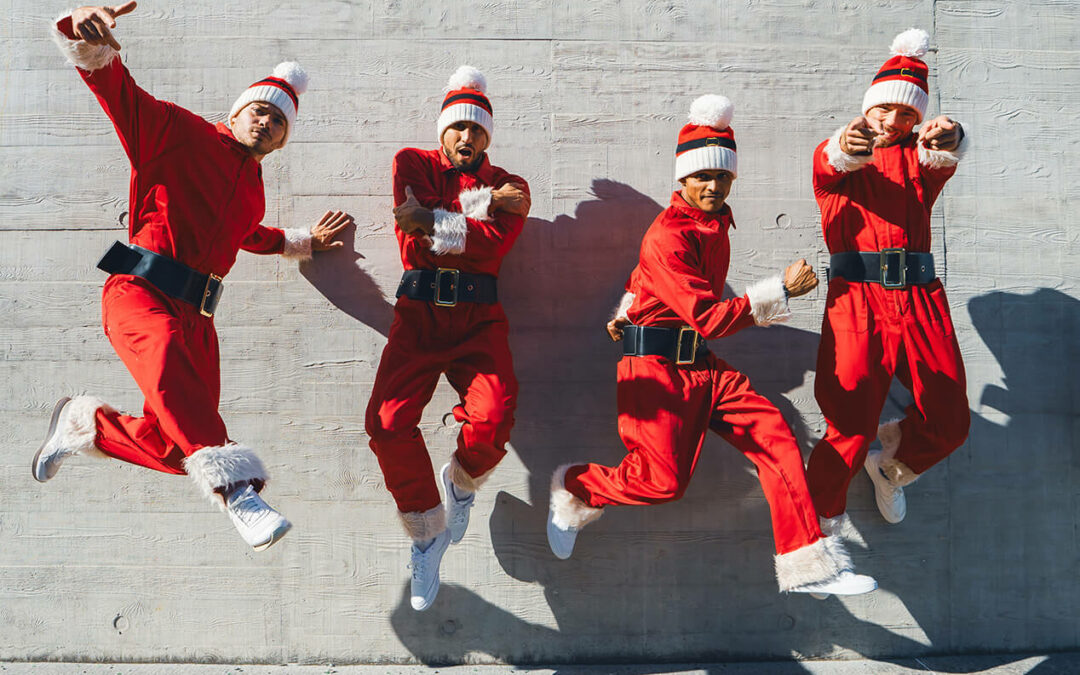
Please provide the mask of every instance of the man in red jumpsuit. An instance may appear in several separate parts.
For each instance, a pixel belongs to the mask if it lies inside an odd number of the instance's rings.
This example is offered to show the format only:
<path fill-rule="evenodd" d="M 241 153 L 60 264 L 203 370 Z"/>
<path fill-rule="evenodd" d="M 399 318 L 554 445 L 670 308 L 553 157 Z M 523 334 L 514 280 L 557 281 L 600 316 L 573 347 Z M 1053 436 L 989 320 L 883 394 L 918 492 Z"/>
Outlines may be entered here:
<path fill-rule="evenodd" d="M 618 467 L 584 464 L 560 466 L 554 474 L 547 530 L 551 550 L 561 560 L 570 557 L 579 530 L 599 517 L 606 505 L 657 504 L 679 499 L 689 484 L 708 429 L 714 430 L 754 462 L 771 511 L 776 547 L 776 576 L 781 591 L 848 594 L 866 593 L 877 587 L 872 578 L 854 574 L 840 538 L 823 538 L 807 487 L 801 454 L 793 435 L 776 407 L 753 389 L 747 377 L 706 349 L 705 340 L 725 337 L 751 325 L 767 326 L 788 317 L 788 297 L 803 295 L 818 285 L 816 275 L 803 259 L 787 268 L 784 274 L 752 284 L 743 297 L 721 300 L 730 260 L 729 228 L 734 226 L 731 209 L 724 203 L 737 172 L 735 136 L 729 125 L 734 108 L 724 96 L 703 96 L 692 103 L 688 124 L 680 132 L 676 155 L 676 178 L 683 185 L 644 235 L 638 265 L 632 273 L 621 310 L 609 326 L 613 338 L 622 340 L 625 354 L 618 366 L 618 431 L 629 452 Z"/>
<path fill-rule="evenodd" d="M 412 607 L 420 611 L 427 609 L 438 594 L 440 561 L 449 544 L 464 537 L 475 492 L 505 454 L 516 403 L 517 388 L 508 341 L 508 322 L 496 294 L 496 280 L 502 261 L 521 231 L 531 203 L 526 181 L 491 164 L 486 153 L 492 130 L 492 110 L 482 73 L 464 65 L 451 76 L 438 121 L 439 148 L 428 150 L 405 148 L 396 154 L 393 164 L 394 215 L 404 274 L 398 289 L 395 316 L 366 411 L 366 431 L 408 535 L 412 538 Z M 453 414 L 462 424 L 455 453 L 440 473 L 447 503 L 444 509 L 428 451 L 417 424 L 443 373 L 462 399 Z"/>
<path fill-rule="evenodd" d="M 862 114 L 815 149 L 813 165 L 813 182 L 832 265 L 816 374 L 815 395 L 829 426 L 809 458 L 807 474 L 813 500 L 826 532 L 836 532 L 843 527 L 848 485 L 863 465 L 873 482 L 878 509 L 889 523 L 901 522 L 907 512 L 903 488 L 965 442 L 970 422 L 963 364 L 943 287 L 935 272 L 931 248 L 930 211 L 962 155 L 965 138 L 962 126 L 944 115 L 928 121 L 914 134 L 912 128 L 924 118 L 928 99 L 926 53 L 930 36 L 915 28 L 898 35 L 891 46 L 893 55 L 878 72 L 863 99 Z M 877 424 L 894 374 L 915 397 L 903 420 Z M 867 453 L 874 437 L 881 439 L 882 451 Z"/>
<path fill-rule="evenodd" d="M 285 534 L 291 525 L 258 496 L 269 477 L 254 450 L 231 440 L 218 410 L 220 385 L 218 345 L 213 318 L 223 280 L 240 250 L 305 259 L 312 252 L 342 245 L 331 240 L 351 219 L 346 213 L 327 214 L 311 232 L 263 227 L 264 197 L 260 162 L 266 155 L 284 145 L 295 120 L 299 94 L 306 88 L 307 75 L 296 63 L 285 63 L 241 94 L 230 112 L 228 125 L 210 123 L 173 103 L 157 100 L 138 87 L 119 57 L 120 46 L 111 32 L 116 18 L 135 9 L 135 1 L 114 7 L 83 7 L 57 20 L 53 37 L 110 117 L 131 163 L 129 245 L 115 244 L 98 265 L 110 274 L 103 291 L 103 324 L 106 335 L 145 395 L 144 416 L 124 415 L 93 396 L 63 397 L 54 409 L 49 434 L 33 460 L 33 477 L 43 482 L 53 477 L 66 457 L 77 454 L 112 457 L 163 472 L 189 475 L 207 497 L 226 511 L 246 542 L 261 551 Z"/>

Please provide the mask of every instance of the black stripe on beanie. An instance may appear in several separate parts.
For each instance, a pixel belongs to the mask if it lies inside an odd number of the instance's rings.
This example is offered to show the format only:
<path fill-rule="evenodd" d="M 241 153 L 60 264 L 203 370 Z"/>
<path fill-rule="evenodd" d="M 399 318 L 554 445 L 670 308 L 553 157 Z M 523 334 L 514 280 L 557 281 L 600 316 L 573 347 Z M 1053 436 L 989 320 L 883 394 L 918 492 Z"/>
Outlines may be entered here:
<path fill-rule="evenodd" d="M 895 76 L 908 77 L 927 83 L 927 77 L 913 68 L 904 68 L 884 70 L 879 72 L 872 81 L 872 83 L 887 77 Z"/>
<path fill-rule="evenodd" d="M 298 97 L 291 85 L 283 79 L 270 77 L 272 78 L 266 78 L 251 85 L 253 87 L 263 85 L 275 86 L 286 92 L 293 102 L 294 107 L 298 108 Z"/>
<path fill-rule="evenodd" d="M 442 104 L 441 111 L 453 104 L 463 102 L 468 102 L 477 105 L 482 108 L 490 114 L 493 114 L 492 106 L 487 98 L 479 94 L 465 93 L 459 93 L 447 97 Z"/>
<path fill-rule="evenodd" d="M 679 144 L 676 149 L 676 156 L 685 152 L 694 149 L 711 146 L 718 146 L 728 148 L 734 151 L 736 150 L 736 144 L 733 139 L 725 137 L 707 137 L 703 138 L 695 139 Z"/>

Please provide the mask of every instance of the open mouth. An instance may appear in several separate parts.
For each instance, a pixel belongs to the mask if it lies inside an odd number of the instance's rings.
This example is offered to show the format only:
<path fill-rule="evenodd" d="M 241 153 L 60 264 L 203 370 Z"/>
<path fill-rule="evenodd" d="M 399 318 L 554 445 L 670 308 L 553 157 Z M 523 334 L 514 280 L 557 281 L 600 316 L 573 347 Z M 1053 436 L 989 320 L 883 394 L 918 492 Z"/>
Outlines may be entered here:
<path fill-rule="evenodd" d="M 457 149 L 458 154 L 465 159 L 471 159 L 474 154 L 473 148 L 466 146 L 462 146 Z"/>

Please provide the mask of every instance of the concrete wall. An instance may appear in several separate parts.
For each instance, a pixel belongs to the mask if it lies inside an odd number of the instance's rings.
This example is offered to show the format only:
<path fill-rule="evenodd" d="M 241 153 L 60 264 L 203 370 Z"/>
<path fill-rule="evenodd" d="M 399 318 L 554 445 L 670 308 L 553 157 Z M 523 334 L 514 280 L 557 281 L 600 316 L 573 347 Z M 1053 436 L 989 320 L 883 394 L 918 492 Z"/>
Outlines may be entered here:
<path fill-rule="evenodd" d="M 267 224 L 306 226 L 327 208 L 348 209 L 358 220 L 344 248 L 304 266 L 245 254 L 229 277 L 218 321 L 223 359 L 223 413 L 233 437 L 259 448 L 275 479 L 267 493 L 297 527 L 266 554 L 253 554 L 185 479 L 109 462 L 73 459 L 48 486 L 33 483 L 28 466 L 58 395 L 84 391 L 137 411 L 142 398 L 100 331 L 98 254 L 124 232 L 128 168 L 109 121 L 46 36 L 59 4 L 3 0 L 0 34 L 0 659 L 306 662 L 536 662 L 869 656 L 993 650 L 1048 650 L 1080 647 L 1079 587 L 1080 455 L 1076 452 L 1080 311 L 1075 200 L 1080 197 L 1078 5 L 1060 0 L 729 1 L 301 2 L 145 2 L 120 24 L 124 59 L 144 89 L 219 121 L 240 90 L 283 58 L 299 59 L 313 76 L 290 146 L 266 160 Z M 614 372 L 618 354 L 601 329 L 636 258 L 640 235 L 671 194 L 674 138 L 695 95 L 721 92 L 735 100 L 741 174 L 731 199 L 737 220 L 730 285 L 735 290 L 799 257 L 826 262 L 808 170 L 814 145 L 852 117 L 894 34 L 914 24 L 932 31 L 930 112 L 945 112 L 964 122 L 974 146 L 933 213 L 935 243 L 965 358 L 974 424 L 969 442 L 910 489 L 908 520 L 886 527 L 875 512 L 868 480 L 854 481 L 850 513 L 863 541 L 852 547 L 858 567 L 882 583 L 872 596 L 822 602 L 776 593 L 767 507 L 747 460 L 715 437 L 708 441 L 694 481 L 681 503 L 614 510 L 582 536 L 573 561 L 557 562 L 547 550 L 543 529 L 551 469 L 576 458 L 616 463 L 624 453 L 614 430 Z M 467 539 L 447 553 L 438 605 L 419 616 L 408 608 L 408 547 L 363 431 L 362 416 L 391 316 L 390 301 L 400 270 L 390 219 L 389 166 L 396 148 L 432 145 L 442 83 L 460 62 L 486 70 L 496 114 L 493 161 L 529 178 L 534 210 L 501 278 L 522 390 L 512 451 L 481 494 Z M 807 451 L 824 429 L 811 389 L 824 289 L 799 302 L 790 325 L 749 331 L 713 345 L 783 409 Z M 438 467 L 453 448 L 455 430 L 443 421 L 456 396 L 441 384 L 422 425 Z M 907 401 L 899 388 L 882 417 L 893 416 Z"/>

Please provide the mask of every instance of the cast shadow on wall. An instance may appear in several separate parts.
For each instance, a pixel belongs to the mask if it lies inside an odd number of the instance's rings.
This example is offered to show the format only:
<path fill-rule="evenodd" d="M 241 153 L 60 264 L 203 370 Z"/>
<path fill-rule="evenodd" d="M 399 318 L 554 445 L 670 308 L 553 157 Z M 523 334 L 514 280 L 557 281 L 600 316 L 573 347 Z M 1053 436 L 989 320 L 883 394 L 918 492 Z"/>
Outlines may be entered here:
<path fill-rule="evenodd" d="M 834 641 L 851 650 L 886 642 L 894 653 L 926 648 L 852 615 L 840 602 L 778 595 L 773 569 L 773 546 L 768 509 L 750 462 L 712 433 L 685 498 L 670 505 L 612 510 L 582 534 L 572 560 L 558 562 L 548 550 L 544 529 L 551 472 L 560 464 L 579 460 L 616 464 L 626 452 L 616 435 L 615 368 L 620 352 L 603 330 L 636 261 L 642 235 L 663 206 L 629 186 L 611 181 L 593 181 L 593 198 L 576 205 L 574 214 L 547 221 L 531 219 L 502 272 L 500 291 L 510 318 L 516 370 L 522 386 L 512 444 L 529 473 L 529 503 L 505 492 L 484 497 L 496 500 L 489 524 L 493 550 L 504 571 L 513 579 L 541 586 L 558 631 L 516 616 L 467 589 L 444 584 L 435 606 L 419 615 L 408 606 L 408 583 L 390 620 L 400 640 L 418 660 L 429 665 L 463 663 L 474 652 L 517 664 L 558 662 L 643 663 L 678 660 L 718 661 L 754 653 L 788 658 L 793 649 L 809 657 L 828 652 Z M 767 329 L 752 328 L 710 345 L 717 354 L 750 375 L 758 391 L 778 405 L 806 449 L 812 433 L 783 394 L 801 386 L 814 367 L 817 333 L 778 326 Z M 724 645 L 724 635 L 739 635 L 739 645 Z M 732 259 L 737 265 L 739 245 L 735 234 Z"/>

